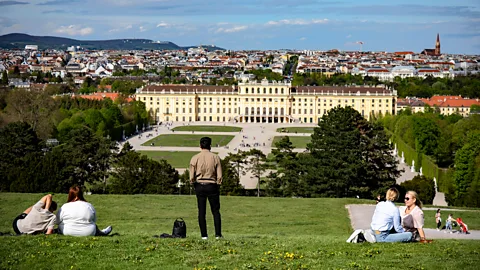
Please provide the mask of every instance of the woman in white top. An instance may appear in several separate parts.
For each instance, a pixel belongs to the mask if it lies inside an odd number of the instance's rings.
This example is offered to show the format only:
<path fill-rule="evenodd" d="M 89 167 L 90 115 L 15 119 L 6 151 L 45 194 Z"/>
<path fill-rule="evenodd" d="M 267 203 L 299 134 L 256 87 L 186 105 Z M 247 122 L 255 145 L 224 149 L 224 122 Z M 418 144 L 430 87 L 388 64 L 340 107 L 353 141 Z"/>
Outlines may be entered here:
<path fill-rule="evenodd" d="M 107 235 L 112 231 L 112 227 L 110 226 L 100 231 L 96 225 L 96 212 L 94 207 L 84 199 L 82 189 L 78 186 L 74 186 L 70 188 L 68 196 L 67 203 L 63 205 L 57 213 L 58 228 L 61 234 L 75 236 L 103 236 Z"/>
<path fill-rule="evenodd" d="M 400 213 L 402 220 L 402 224 L 403 228 L 407 231 L 412 232 L 413 236 L 412 238 L 414 241 L 429 242 L 429 240 L 426 240 L 425 235 L 423 228 L 424 224 L 424 214 L 422 210 L 422 202 L 418 198 L 418 194 L 414 191 L 408 191 L 405 196 L 405 206 L 399 206 Z"/>

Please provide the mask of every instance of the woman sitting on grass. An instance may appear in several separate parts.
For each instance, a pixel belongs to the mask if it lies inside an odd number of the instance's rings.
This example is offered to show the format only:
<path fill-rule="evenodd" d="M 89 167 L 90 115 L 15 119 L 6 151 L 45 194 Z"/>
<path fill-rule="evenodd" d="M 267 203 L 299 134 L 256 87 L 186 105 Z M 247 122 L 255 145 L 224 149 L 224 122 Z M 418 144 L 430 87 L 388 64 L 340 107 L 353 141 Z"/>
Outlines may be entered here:
<path fill-rule="evenodd" d="M 412 241 L 416 241 L 427 242 L 423 228 L 424 224 L 424 214 L 422 210 L 422 202 L 418 198 L 418 194 L 414 191 L 408 191 L 405 196 L 404 200 L 405 202 L 405 206 L 399 206 L 400 213 L 402 220 L 402 225 L 406 232 L 412 232 Z"/>
<path fill-rule="evenodd" d="M 412 237 L 412 232 L 406 232 L 401 225 L 401 219 L 400 215 L 399 210 L 394 203 L 398 198 L 399 194 L 398 190 L 394 188 L 390 188 L 386 194 L 386 201 L 378 203 L 375 209 L 371 224 L 371 228 L 375 234 L 376 242 L 407 242 L 411 241 Z"/>
<path fill-rule="evenodd" d="M 67 201 L 60 209 L 57 214 L 58 229 L 61 234 L 75 236 L 106 236 L 112 231 L 112 227 L 110 226 L 100 231 L 96 225 L 96 212 L 94 207 L 84 199 L 82 189 L 76 185 L 70 188 Z"/>

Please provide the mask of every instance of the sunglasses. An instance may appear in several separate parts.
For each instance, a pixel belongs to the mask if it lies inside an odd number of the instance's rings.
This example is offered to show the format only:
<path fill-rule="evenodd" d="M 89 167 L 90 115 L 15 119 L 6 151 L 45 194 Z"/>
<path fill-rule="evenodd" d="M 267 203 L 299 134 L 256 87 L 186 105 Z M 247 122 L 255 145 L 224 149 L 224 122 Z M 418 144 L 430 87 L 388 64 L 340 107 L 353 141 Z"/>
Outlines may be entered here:
<path fill-rule="evenodd" d="M 411 199 L 409 197 L 405 197 L 404 199 L 405 201 L 409 201 Z"/>

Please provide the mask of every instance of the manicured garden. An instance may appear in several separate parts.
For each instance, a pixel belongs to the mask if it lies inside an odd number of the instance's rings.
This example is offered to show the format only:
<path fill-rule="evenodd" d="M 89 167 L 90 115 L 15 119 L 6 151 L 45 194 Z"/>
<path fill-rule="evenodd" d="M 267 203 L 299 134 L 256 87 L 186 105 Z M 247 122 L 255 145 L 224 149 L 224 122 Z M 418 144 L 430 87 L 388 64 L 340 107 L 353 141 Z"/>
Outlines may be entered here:
<path fill-rule="evenodd" d="M 199 147 L 199 142 L 202 137 L 205 137 L 205 135 L 199 135 L 191 134 L 193 135 L 181 134 L 168 134 L 164 135 L 160 135 L 142 144 L 144 146 L 152 146 L 152 142 L 154 146 L 165 146 L 170 147 L 168 146 L 189 147 Z M 224 146 L 228 144 L 235 136 L 229 135 L 208 135 L 212 140 L 212 147 L 220 146 Z"/>
<path fill-rule="evenodd" d="M 208 132 L 238 132 L 242 130 L 242 128 L 240 127 L 226 126 L 201 126 L 203 125 L 196 126 L 192 125 L 194 126 L 182 126 L 176 127 L 172 130 L 177 131 L 189 131 Z"/>
<path fill-rule="evenodd" d="M 309 136 L 289 136 L 289 138 L 295 148 L 306 148 L 307 144 L 311 142 L 311 137 Z M 283 137 L 281 136 L 276 136 L 273 141 L 272 143 L 272 147 L 275 147 L 275 143 L 278 141 Z"/>
<path fill-rule="evenodd" d="M 112 225 L 114 234 L 110 237 L 72 237 L 57 235 L 47 236 L 43 235 L 14 237 L 0 236 L 0 269 L 399 269 L 477 269 L 480 262 L 480 242 L 473 240 L 436 240 L 430 244 L 411 243 L 407 244 L 376 243 L 350 244 L 345 242 L 352 231 L 345 205 L 353 203 L 372 203 L 366 200 L 325 198 L 317 199 L 235 197 L 221 197 L 224 240 L 201 240 L 196 218 L 197 214 L 196 198 L 192 196 L 129 195 L 91 195 L 85 197 L 96 207 L 99 227 Z M 10 232 L 13 218 L 38 200 L 44 194 L 28 194 L 0 193 L 0 232 Z M 163 233 L 171 233 L 173 222 L 178 217 L 183 217 L 187 225 L 187 239 L 161 239 L 151 237 Z M 61 205 L 66 199 L 66 194 L 57 194 L 53 196 Z M 207 218 L 209 232 L 213 235 L 213 222 L 209 212 Z"/>
<path fill-rule="evenodd" d="M 162 159 L 166 160 L 172 167 L 177 168 L 188 168 L 190 160 L 194 155 L 199 153 L 199 151 L 195 152 L 191 151 L 138 151 L 138 152 L 147 156 L 152 159 L 158 161 Z"/>
<path fill-rule="evenodd" d="M 314 131 L 314 127 L 283 127 L 281 128 L 277 128 L 276 132 L 287 133 L 313 133 Z"/>
<path fill-rule="evenodd" d="M 189 162 L 194 155 L 198 153 L 199 152 L 187 151 L 138 151 L 138 152 L 147 156 L 152 159 L 158 161 L 162 159 L 166 160 L 167 162 L 175 168 L 188 168 L 189 164 Z"/>

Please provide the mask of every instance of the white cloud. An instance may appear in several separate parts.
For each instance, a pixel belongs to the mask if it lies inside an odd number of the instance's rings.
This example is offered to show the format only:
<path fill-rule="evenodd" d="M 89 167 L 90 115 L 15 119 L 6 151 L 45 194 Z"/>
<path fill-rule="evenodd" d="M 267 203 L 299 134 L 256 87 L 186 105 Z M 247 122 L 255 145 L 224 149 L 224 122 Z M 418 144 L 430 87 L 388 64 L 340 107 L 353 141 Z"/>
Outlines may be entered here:
<path fill-rule="evenodd" d="M 307 39 L 306 37 L 301 37 L 299 40 L 303 41 Z"/>
<path fill-rule="evenodd" d="M 148 30 L 144 27 L 144 26 L 140 26 L 139 29 L 140 32 L 144 32 Z"/>
<path fill-rule="evenodd" d="M 124 28 L 126 29 L 127 29 L 127 30 L 132 28 L 132 25 L 128 25 Z"/>
<path fill-rule="evenodd" d="M 94 32 L 93 28 L 89 27 L 83 27 L 83 29 L 81 25 L 71 25 L 67 26 L 61 26 L 57 29 L 55 31 L 56 33 L 69 35 L 72 36 L 76 36 L 81 35 L 79 36 L 89 35 L 93 33 Z"/>
<path fill-rule="evenodd" d="M 291 25 L 304 25 L 321 24 L 325 24 L 329 22 L 329 20 L 327 19 L 314 19 L 310 20 L 298 19 L 285 19 L 281 20 L 275 21 L 270 21 L 265 24 L 268 26 L 272 26 Z"/>
<path fill-rule="evenodd" d="M 219 28 L 214 32 L 217 33 L 233 33 L 246 30 L 247 28 L 248 30 L 248 26 L 233 26 L 235 27 L 227 28 Z"/>
<path fill-rule="evenodd" d="M 172 26 L 170 24 L 163 22 L 159 22 L 161 23 L 158 23 L 156 27 L 158 28 L 159 27 L 168 28 Z"/>
<path fill-rule="evenodd" d="M 350 34 L 346 36 L 347 39 L 352 37 L 352 35 Z"/>

